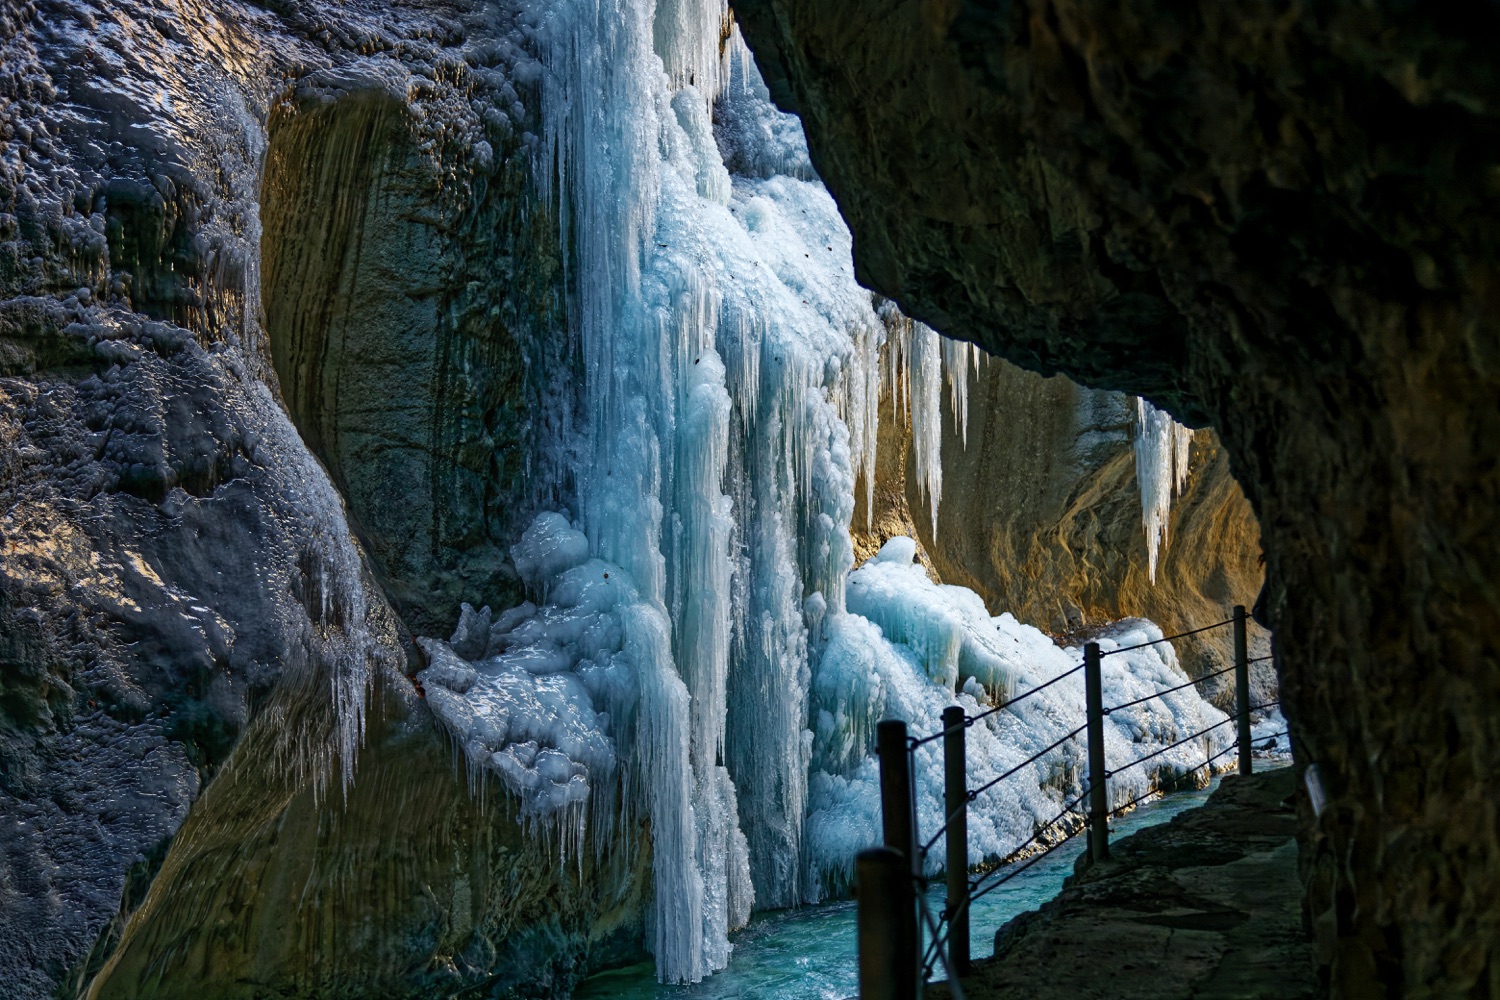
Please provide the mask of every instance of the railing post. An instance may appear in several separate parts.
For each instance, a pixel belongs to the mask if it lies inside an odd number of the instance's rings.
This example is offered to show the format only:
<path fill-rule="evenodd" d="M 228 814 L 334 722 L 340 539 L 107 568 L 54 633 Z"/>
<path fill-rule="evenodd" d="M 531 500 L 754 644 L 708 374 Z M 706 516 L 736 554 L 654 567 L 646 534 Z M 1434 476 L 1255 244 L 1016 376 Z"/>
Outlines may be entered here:
<path fill-rule="evenodd" d="M 1233 608 L 1238 756 L 1239 775 L 1252 775 L 1251 741 L 1247 627 L 1245 606 L 1237 605 Z"/>
<path fill-rule="evenodd" d="M 879 760 L 883 837 L 886 848 L 901 853 L 905 876 L 893 890 L 891 910 L 896 928 L 894 943 L 895 959 L 900 974 L 895 981 L 894 993 L 888 994 L 895 1000 L 913 1000 L 917 992 L 917 923 L 913 875 L 918 874 L 915 844 L 915 820 L 907 725 L 902 720 L 884 720 L 877 724 L 877 752 Z"/>
<path fill-rule="evenodd" d="M 965 754 L 965 736 L 966 714 L 961 706 L 949 706 L 942 714 L 944 738 L 946 840 L 946 907 L 949 919 L 948 942 L 948 957 L 954 971 L 960 975 L 968 973 L 970 966 L 970 923 L 967 902 L 968 893 L 967 806 L 968 799 Z"/>
<path fill-rule="evenodd" d="M 1098 644 L 1092 642 L 1085 645 L 1085 681 L 1087 712 L 1087 736 L 1090 794 L 1089 825 L 1089 843 L 1092 860 L 1098 862 L 1109 859 L 1108 836 L 1108 803 L 1103 730 L 1103 710 L 1101 656 Z"/>
<path fill-rule="evenodd" d="M 907 933 L 900 916 L 911 911 L 909 863 L 904 854 L 887 847 L 878 847 L 859 852 L 856 862 L 859 997 L 863 1000 L 911 1000 L 915 994 L 915 950 L 903 947 L 903 934 Z"/>

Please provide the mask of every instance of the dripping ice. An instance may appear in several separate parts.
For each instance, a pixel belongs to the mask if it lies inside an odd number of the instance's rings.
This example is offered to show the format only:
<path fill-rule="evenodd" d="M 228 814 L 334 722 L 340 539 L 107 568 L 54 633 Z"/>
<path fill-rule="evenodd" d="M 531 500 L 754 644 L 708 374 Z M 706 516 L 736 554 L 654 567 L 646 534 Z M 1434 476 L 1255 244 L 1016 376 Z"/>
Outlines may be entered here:
<path fill-rule="evenodd" d="M 912 423 L 917 466 L 935 529 L 940 498 L 943 376 L 956 431 L 966 435 L 968 379 L 978 353 L 904 317 L 854 282 L 849 233 L 811 167 L 798 121 L 776 110 L 722 2 L 679 0 L 657 4 L 564 0 L 535 11 L 543 133 L 535 149 L 542 201 L 559 205 L 572 275 L 568 334 L 581 360 L 580 430 L 550 444 L 571 466 L 576 489 L 566 509 L 541 513 L 511 551 L 530 600 L 500 613 L 466 607 L 450 640 L 421 639 L 427 700 L 476 773 L 501 781 L 537 832 L 557 836 L 562 854 L 635 847 L 629 838 L 649 820 L 653 886 L 648 939 L 663 981 L 695 982 L 730 961 L 730 934 L 757 908 L 787 907 L 845 890 L 853 852 L 876 839 L 871 749 L 874 722 L 887 715 L 933 720 L 953 700 L 972 708 L 1059 672 L 1072 655 L 1007 615 L 992 619 L 975 593 L 931 583 L 901 538 L 856 572 L 849 530 L 857 478 L 872 489 L 882 384 Z M 1076 784 L 1076 767 L 1043 764 L 973 824 L 976 856 L 1028 836 L 1043 806 Z M 1000 713 L 975 743 L 976 775 L 1000 768 L 1081 710 L 1081 692 L 1060 684 L 1023 714 Z M 1167 742 L 1212 711 L 1189 692 L 1150 711 L 1123 713 L 1112 722 L 1117 738 Z M 1117 689 L 1140 692 L 1185 681 L 1169 651 L 1126 657 Z M 1159 636 L 1147 622 L 1125 630 Z"/>
<path fill-rule="evenodd" d="M 1154 583 L 1160 549 L 1167 542 L 1173 498 L 1181 493 L 1188 477 L 1192 431 L 1176 422 L 1168 413 L 1157 409 L 1144 399 L 1137 398 L 1136 428 L 1134 442 L 1135 465 L 1141 500 L 1143 523 L 1147 545 L 1149 578 Z"/>

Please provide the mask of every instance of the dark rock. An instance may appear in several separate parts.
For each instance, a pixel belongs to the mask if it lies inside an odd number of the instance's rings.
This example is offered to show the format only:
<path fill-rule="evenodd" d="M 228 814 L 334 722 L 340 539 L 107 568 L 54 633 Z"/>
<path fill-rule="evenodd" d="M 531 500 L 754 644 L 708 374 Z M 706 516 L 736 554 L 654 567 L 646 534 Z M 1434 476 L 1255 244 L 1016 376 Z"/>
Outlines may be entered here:
<path fill-rule="evenodd" d="M 510 79 L 519 52 L 492 5 L 461 2 L 436 10 L 302 2 L 220 7 L 47 1 L 0 5 L 0 700 L 0 992 L 8 997 L 139 996 L 180 989 L 200 997 L 328 987 L 316 969 L 344 951 L 364 966 L 326 965 L 364 995 L 443 995 L 456 989 L 563 989 L 615 946 L 634 959 L 636 860 L 600 854 L 587 897 L 496 800 L 476 806 L 405 673 L 410 633 L 448 634 L 462 594 L 506 606 L 518 591 L 498 543 L 535 503 L 526 476 L 544 369 L 560 271 L 550 217 L 525 202 L 527 103 Z M 454 892 L 471 866 L 477 887 L 465 926 L 422 894 Z M 164 940 L 178 962 L 212 958 L 165 985 L 147 968 Z M 371 900 L 343 877 L 365 858 L 393 895 Z M 303 898 L 311 864 L 333 886 Z M 408 845 L 380 823 L 424 826 Z M 372 687 L 384 698 L 368 732 L 364 706 Z M 243 894 L 263 876 L 264 908 Z"/>
<path fill-rule="evenodd" d="M 1496 326 L 1500 66 L 1490 51 L 1499 26 L 1493 5 L 1132 3 L 845 0 L 741 0 L 735 11 L 774 91 L 802 113 L 814 162 L 852 226 L 859 275 L 910 314 L 1035 370 L 1146 396 L 1192 424 L 1212 423 L 1261 524 L 1284 699 L 1300 760 L 1318 763 L 1333 804 L 1302 833 L 1309 902 L 1333 990 L 1347 997 L 1500 993 L 1500 859 L 1497 650 L 1500 474 L 1500 339 Z"/>

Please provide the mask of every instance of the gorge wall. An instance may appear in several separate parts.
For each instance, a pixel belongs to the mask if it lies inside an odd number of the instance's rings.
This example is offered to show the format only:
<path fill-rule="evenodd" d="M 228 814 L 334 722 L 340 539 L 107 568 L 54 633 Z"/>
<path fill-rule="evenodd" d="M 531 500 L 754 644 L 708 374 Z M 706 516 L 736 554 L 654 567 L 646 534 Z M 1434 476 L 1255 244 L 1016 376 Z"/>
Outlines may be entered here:
<path fill-rule="evenodd" d="M 489 983 L 544 990 L 576 981 L 591 950 L 639 948 L 639 856 L 599 855 L 569 876 L 552 841 L 524 834 L 500 798 L 465 780 L 406 674 L 413 633 L 451 628 L 460 597 L 512 604 L 520 588 L 502 556 L 517 520 L 566 483 L 532 472 L 538 399 L 551 391 L 533 366 L 563 345 L 546 336 L 559 287 L 556 238 L 523 196 L 527 110 L 517 94 L 507 11 L 481 4 L 392 12 L 351 7 L 41 2 L 0 11 L 0 533 L 0 973 L 16 996 L 428 995 Z"/>
<path fill-rule="evenodd" d="M 1495 711 L 1500 695 L 1494 623 L 1500 618 L 1496 581 L 1500 358 L 1496 325 L 1497 83 L 1494 9 L 1339 3 L 1304 7 L 1026 2 L 1004 4 L 746 0 L 735 8 L 777 99 L 802 114 L 815 164 L 850 223 L 861 278 L 915 316 L 1040 372 L 1062 371 L 1085 383 L 1144 395 L 1192 424 L 1212 423 L 1262 526 L 1284 701 L 1302 766 L 1316 764 L 1331 804 L 1318 818 L 1303 804 L 1307 900 L 1324 972 L 1336 995 L 1489 996 L 1500 990 L 1495 900 L 1500 898 Z"/>
<path fill-rule="evenodd" d="M 899 431 L 874 449 L 878 339 L 896 328 L 852 276 L 848 232 L 809 166 L 798 123 L 775 111 L 718 3 L 505 5 L 151 4 L 40 0 L 0 12 L 0 532 L 0 904 L 0 973 L 24 996 L 433 996 L 475 991 L 562 992 L 597 964 L 636 959 L 649 942 L 666 978 L 697 979 L 729 961 L 728 931 L 758 906 L 793 904 L 846 884 L 852 850 L 876 836 L 869 731 L 887 710 L 924 718 L 1071 667 L 1073 658 L 1034 630 L 994 631 L 984 602 L 938 589 L 894 547 L 859 578 L 858 612 L 845 608 L 854 471 L 877 453 L 897 460 L 876 491 L 911 512 L 936 569 L 1047 625 L 1073 616 L 1035 591 L 1059 586 L 1088 623 L 1175 597 L 1200 608 L 1253 597 L 1253 538 L 1211 442 L 1173 529 L 1177 542 L 1223 532 L 1235 551 L 1179 567 L 1168 544 L 1161 594 L 1140 582 L 1144 553 L 1121 400 L 993 367 L 973 388 L 981 407 L 1018 407 L 1024 424 L 1004 441 L 976 415 L 974 454 L 937 442 L 954 477 L 934 539 Z M 1078 778 L 1076 762 L 974 815 L 986 853 L 1001 854 Z M 1027 715 L 997 718 L 970 760 L 1001 773 L 1083 696 L 1060 684 Z M 1189 689 L 1148 725 L 1121 712 L 1110 729 L 1121 750 L 1220 718 Z M 509 716 L 516 681 L 595 711 Z M 1121 658 L 1120 684 L 1170 675 L 1177 665 L 1152 650 Z M 586 770 L 605 816 L 585 844 L 577 792 Z M 945 526 L 986 520 L 991 544 L 975 558 Z M 525 575 L 505 552 L 528 522 L 538 527 Z M 586 729 L 605 752 L 567 757 L 555 744 Z M 1081 552 L 1104 539 L 1137 554 L 1104 564 Z M 908 342 L 938 378 L 936 334 Z M 1140 772 L 1115 784 L 1122 802 L 1154 779 Z M 1073 463 L 1055 467 L 1029 449 L 1064 448 Z M 466 611 L 445 645 L 463 600 L 513 615 Z M 1180 749 L 1161 773 L 1198 762 Z"/>
<path fill-rule="evenodd" d="M 1189 477 L 1172 506 L 1168 534 L 1151 578 L 1133 444 L 1137 420 L 1134 402 L 1122 393 L 1084 388 L 1063 377 L 1046 378 L 991 357 L 969 373 L 966 433 L 960 426 L 946 392 L 941 445 L 943 496 L 935 529 L 916 469 L 910 426 L 885 399 L 872 516 L 868 523 L 860 490 L 853 522 L 857 556 L 867 559 L 892 535 L 908 534 L 920 541 L 925 562 L 947 583 L 971 587 L 987 604 L 1057 635 L 1079 635 L 1122 618 L 1143 616 L 1173 635 L 1222 620 L 1236 603 L 1253 608 L 1263 585 L 1259 528 L 1214 432 L 1204 428 L 1194 435 Z M 1176 645 L 1185 668 L 1196 677 L 1232 663 L 1232 639 L 1222 630 L 1185 638 Z M 1273 665 L 1264 660 L 1252 666 L 1253 703 L 1276 700 Z M 1251 657 L 1270 653 L 1269 632 L 1251 622 Z M 1214 703 L 1228 707 L 1233 687 L 1221 680 L 1212 686 Z"/>

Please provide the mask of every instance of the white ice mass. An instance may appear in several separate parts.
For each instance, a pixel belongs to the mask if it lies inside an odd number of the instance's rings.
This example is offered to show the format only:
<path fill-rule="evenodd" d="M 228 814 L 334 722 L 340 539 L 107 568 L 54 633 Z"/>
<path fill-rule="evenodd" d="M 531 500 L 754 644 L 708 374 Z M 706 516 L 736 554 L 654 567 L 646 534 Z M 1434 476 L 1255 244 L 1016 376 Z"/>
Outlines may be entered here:
<path fill-rule="evenodd" d="M 798 121 L 774 108 L 722 0 L 560 0 L 534 13 L 544 134 L 536 142 L 536 178 L 569 235 L 570 335 L 582 360 L 581 425 L 553 444 L 577 486 L 568 511 L 541 514 L 512 551 L 533 600 L 496 616 L 467 607 L 450 641 L 421 640 L 430 665 L 418 676 L 432 708 L 475 769 L 499 777 L 528 821 L 562 833 L 565 852 L 627 836 L 649 819 L 655 885 L 651 943 L 663 981 L 695 982 L 730 961 L 729 933 L 757 909 L 796 905 L 845 888 L 853 852 L 877 840 L 873 724 L 888 715 L 935 727 L 941 708 L 956 701 L 972 710 L 1071 668 L 1078 656 L 1006 615 L 993 619 L 972 591 L 932 584 L 901 538 L 856 573 L 849 529 L 858 477 L 871 485 L 882 379 L 911 413 L 919 475 L 935 521 L 941 490 L 942 377 L 946 366 L 955 424 L 963 430 L 973 351 L 906 319 L 854 282 L 849 232 L 811 167 Z M 1070 745 L 978 803 L 970 826 L 975 857 L 1000 854 L 1027 836 L 1078 783 L 1078 748 Z M 975 728 L 969 753 L 975 779 L 985 780 L 1077 725 L 1083 713 L 1081 678 Z M 1191 690 L 1110 718 L 1110 752 L 1117 761 L 1146 752 L 1220 717 Z M 1187 680 L 1166 645 L 1107 660 L 1110 695 L 1124 700 Z M 937 756 L 922 752 L 922 824 L 936 829 Z M 1202 760 L 1191 745 L 1157 759 L 1153 769 L 1181 770 Z M 1113 786 L 1120 801 L 1146 788 L 1151 774 L 1125 771 Z M 1161 637 L 1148 623 L 1128 623 L 1117 642 Z"/>

